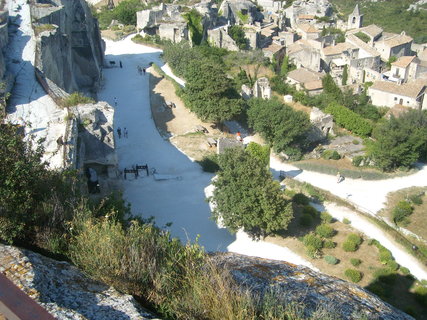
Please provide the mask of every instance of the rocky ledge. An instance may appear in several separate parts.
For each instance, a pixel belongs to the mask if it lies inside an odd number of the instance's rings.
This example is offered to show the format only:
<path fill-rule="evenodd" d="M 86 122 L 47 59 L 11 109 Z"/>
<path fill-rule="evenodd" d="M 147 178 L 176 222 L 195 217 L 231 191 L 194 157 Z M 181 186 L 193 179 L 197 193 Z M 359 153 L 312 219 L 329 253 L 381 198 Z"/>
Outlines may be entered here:
<path fill-rule="evenodd" d="M 135 319 L 140 320 L 157 318 L 154 315 L 141 308 L 132 296 L 119 293 L 115 289 L 104 284 L 90 279 L 83 274 L 79 270 L 68 263 L 54 260 L 33 252 L 11 246 L 0 244 L 0 271 L 10 280 L 43 307 L 57 319 L 84 319 L 103 320 L 107 319 L 124 320 Z"/>
<path fill-rule="evenodd" d="M 328 318 L 347 319 L 367 319 L 390 320 L 413 319 L 412 317 L 386 303 L 373 294 L 356 285 L 340 279 L 316 272 L 306 267 L 281 261 L 277 261 L 245 256 L 231 253 L 217 253 L 212 256 L 213 262 L 220 267 L 227 268 L 237 282 L 261 298 L 266 294 L 273 294 L 275 304 L 282 304 L 286 306 L 304 306 L 304 318 L 314 317 L 323 311 L 327 312 Z"/>

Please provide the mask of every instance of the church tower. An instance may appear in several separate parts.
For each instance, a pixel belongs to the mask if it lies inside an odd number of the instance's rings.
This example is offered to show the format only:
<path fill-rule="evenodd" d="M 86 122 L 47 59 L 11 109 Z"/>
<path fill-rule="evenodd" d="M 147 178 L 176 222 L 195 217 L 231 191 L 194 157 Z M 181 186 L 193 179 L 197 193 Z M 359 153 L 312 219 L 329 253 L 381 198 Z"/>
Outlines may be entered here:
<path fill-rule="evenodd" d="M 360 13 L 358 4 L 356 4 L 356 5 L 352 13 L 352 14 L 349 15 L 348 20 L 348 29 L 350 29 L 361 28 L 363 23 L 363 15 L 361 14 Z"/>

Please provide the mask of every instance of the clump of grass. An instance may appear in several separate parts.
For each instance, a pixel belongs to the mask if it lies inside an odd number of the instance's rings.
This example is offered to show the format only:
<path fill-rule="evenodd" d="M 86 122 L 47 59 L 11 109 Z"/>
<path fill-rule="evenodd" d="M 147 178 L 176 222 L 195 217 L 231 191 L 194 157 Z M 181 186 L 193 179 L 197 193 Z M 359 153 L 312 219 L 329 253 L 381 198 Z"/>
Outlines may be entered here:
<path fill-rule="evenodd" d="M 52 31 L 56 30 L 57 26 L 56 26 L 52 24 L 39 24 L 34 26 L 34 31 L 36 35 L 37 35 L 45 31 Z"/>
<path fill-rule="evenodd" d="M 345 276 L 353 282 L 356 283 L 360 282 L 363 276 L 363 275 L 360 271 L 353 269 L 346 269 L 345 272 Z"/>
<path fill-rule="evenodd" d="M 87 104 L 96 102 L 94 100 L 94 99 L 87 97 L 82 94 L 78 92 L 74 92 L 67 97 L 62 100 L 62 105 L 65 107 L 70 107 L 75 106 L 81 104 Z"/>

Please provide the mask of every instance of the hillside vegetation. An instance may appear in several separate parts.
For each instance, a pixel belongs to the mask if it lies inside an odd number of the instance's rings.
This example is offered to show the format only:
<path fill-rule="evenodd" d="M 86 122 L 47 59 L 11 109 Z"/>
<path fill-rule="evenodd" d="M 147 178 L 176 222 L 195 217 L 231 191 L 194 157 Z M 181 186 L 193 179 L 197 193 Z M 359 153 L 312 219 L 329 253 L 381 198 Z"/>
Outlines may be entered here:
<path fill-rule="evenodd" d="M 358 3 L 362 14 L 364 14 L 364 26 L 371 24 L 375 24 L 383 28 L 387 32 L 399 33 L 403 30 L 409 35 L 414 38 L 414 42 L 419 43 L 423 43 L 427 42 L 427 10 L 408 11 L 409 6 L 417 1 L 413 0 L 403 0 L 381 1 L 373 2 L 366 0 L 362 1 L 358 0 L 330 0 L 338 14 L 342 15 L 342 18 L 347 19 L 348 15 L 352 12 L 356 4 Z M 426 9 L 424 4 L 421 8 Z"/>

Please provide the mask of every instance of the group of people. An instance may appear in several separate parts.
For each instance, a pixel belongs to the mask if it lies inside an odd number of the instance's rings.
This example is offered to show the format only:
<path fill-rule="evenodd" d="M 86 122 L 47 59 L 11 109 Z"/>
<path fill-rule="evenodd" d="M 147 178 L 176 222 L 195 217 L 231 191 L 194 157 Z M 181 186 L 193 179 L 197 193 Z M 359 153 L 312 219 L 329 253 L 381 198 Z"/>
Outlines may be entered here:
<path fill-rule="evenodd" d="M 124 127 L 123 130 L 123 136 L 124 138 L 128 138 L 128 131 L 126 127 Z M 122 135 L 122 131 L 120 127 L 118 127 L 117 130 L 117 134 L 119 138 L 120 139 Z"/>
<path fill-rule="evenodd" d="M 141 67 L 141 66 L 138 65 L 137 68 L 139 74 L 141 75 L 143 72 L 144 76 L 146 72 L 146 69 Z"/>

